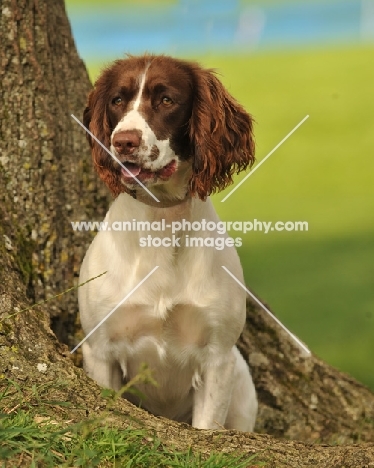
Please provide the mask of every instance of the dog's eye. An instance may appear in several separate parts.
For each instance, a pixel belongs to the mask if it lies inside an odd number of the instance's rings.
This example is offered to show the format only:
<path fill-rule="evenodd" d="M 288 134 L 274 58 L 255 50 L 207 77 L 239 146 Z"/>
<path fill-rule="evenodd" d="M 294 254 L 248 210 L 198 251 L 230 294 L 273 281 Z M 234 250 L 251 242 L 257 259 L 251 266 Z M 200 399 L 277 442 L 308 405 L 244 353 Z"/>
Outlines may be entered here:
<path fill-rule="evenodd" d="M 165 95 L 162 99 L 162 103 L 165 107 L 169 107 L 173 104 L 173 100 L 170 98 L 166 96 Z"/>
<path fill-rule="evenodd" d="M 122 102 L 122 98 L 120 97 L 116 97 L 112 100 L 112 104 L 117 105 L 117 106 L 121 104 Z"/>

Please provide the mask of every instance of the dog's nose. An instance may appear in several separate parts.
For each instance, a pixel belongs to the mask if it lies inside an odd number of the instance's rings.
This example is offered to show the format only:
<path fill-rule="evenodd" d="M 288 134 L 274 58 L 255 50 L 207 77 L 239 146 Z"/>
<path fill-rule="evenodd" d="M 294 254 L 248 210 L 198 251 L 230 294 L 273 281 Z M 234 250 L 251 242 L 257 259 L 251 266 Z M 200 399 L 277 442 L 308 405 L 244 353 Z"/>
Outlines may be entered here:
<path fill-rule="evenodd" d="M 122 131 L 115 133 L 112 140 L 112 144 L 118 153 L 123 154 L 132 154 L 140 145 L 140 137 L 139 133 L 135 130 L 125 130 L 127 131 Z"/>

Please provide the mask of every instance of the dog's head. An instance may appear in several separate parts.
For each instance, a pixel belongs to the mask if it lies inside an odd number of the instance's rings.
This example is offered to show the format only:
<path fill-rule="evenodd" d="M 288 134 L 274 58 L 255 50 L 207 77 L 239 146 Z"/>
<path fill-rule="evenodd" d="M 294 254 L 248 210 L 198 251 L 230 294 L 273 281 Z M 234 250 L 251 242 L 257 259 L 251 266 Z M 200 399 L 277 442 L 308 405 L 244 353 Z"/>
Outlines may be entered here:
<path fill-rule="evenodd" d="M 211 70 L 202 69 L 199 65 L 165 56 L 146 55 L 139 57 L 130 56 L 126 59 L 117 61 L 101 74 L 88 98 L 88 105 L 84 113 L 84 124 L 118 159 L 127 169 L 120 166 L 96 141 L 89 137 L 94 163 L 99 174 L 114 195 L 136 188 L 138 184 L 133 176 L 149 187 L 167 183 L 183 170 L 187 177 L 187 189 L 191 195 L 197 194 L 202 200 L 215 191 L 220 191 L 232 182 L 232 175 L 244 169 L 254 161 L 254 141 L 252 131 L 252 117 L 230 95 Z"/>

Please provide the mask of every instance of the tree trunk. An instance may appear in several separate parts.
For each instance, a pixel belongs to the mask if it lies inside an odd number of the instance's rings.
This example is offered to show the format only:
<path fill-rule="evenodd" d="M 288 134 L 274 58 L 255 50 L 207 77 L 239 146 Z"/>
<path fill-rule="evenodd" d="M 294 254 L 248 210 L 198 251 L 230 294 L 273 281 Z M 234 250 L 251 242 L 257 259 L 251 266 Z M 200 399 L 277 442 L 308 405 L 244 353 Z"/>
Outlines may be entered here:
<path fill-rule="evenodd" d="M 0 164 L 4 173 L 6 193 L 14 204 L 7 215 L 13 224 L 18 222 L 27 245 L 23 268 L 24 278 L 29 298 L 37 302 L 72 286 L 77 281 L 80 265 L 91 234 L 85 232 L 74 232 L 69 221 L 102 219 L 106 211 L 108 201 L 106 191 L 94 173 L 83 131 L 73 120 L 70 114 L 82 117 L 87 95 L 91 87 L 85 67 L 77 53 L 62 1 L 3 0 L 1 4 L 1 66 L 0 71 L 1 111 Z M 77 311 L 77 302 L 73 294 L 63 296 L 57 301 L 51 302 L 48 308 L 57 334 L 62 341 L 71 342 L 74 332 L 72 327 Z"/>
<path fill-rule="evenodd" d="M 3 0 L 1 4 L 1 65 L 0 248 L 0 386 L 4 386 L 7 379 L 21 383 L 24 397 L 30 401 L 34 398 L 31 388 L 35 384 L 52 400 L 70 401 L 75 409 L 60 409 L 52 415 L 56 419 L 82 420 L 89 414 L 103 415 L 120 427 L 128 425 L 143 427 L 160 438 L 164 445 L 181 449 L 191 446 L 204 453 L 214 450 L 237 451 L 248 454 L 257 453 L 268 467 L 357 467 L 374 466 L 374 395 L 365 387 L 314 357 L 303 357 L 290 340 L 258 306 L 248 299 L 247 325 L 239 341 L 239 347 L 251 366 L 260 402 L 260 409 L 256 429 L 259 434 L 246 434 L 233 431 L 199 431 L 188 426 L 152 416 L 123 400 L 118 400 L 109 408 L 99 389 L 72 361 L 65 343 L 72 345 L 75 338 L 77 310 L 76 297 L 71 293 L 28 311 L 21 311 L 31 304 L 63 291 L 76 283 L 80 263 L 91 238 L 89 233 L 73 232 L 69 221 L 102 219 L 108 203 L 106 192 L 93 173 L 84 133 L 69 115 L 73 113 L 80 119 L 90 85 L 84 65 L 77 54 L 62 0 L 15 1 Z M 21 404 L 16 393 L 5 398 L 7 408 Z M 50 319 L 58 338 L 50 329 Z"/>

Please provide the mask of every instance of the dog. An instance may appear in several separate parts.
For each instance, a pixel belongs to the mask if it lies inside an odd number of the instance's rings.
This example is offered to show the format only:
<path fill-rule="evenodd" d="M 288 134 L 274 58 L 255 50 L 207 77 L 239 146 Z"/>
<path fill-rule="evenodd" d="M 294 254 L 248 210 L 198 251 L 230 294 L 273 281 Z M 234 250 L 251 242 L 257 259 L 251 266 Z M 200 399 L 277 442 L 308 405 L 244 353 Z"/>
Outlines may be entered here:
<path fill-rule="evenodd" d="M 243 283 L 243 271 L 232 240 L 225 233 L 224 248 L 217 249 L 204 243 L 209 238 L 217 241 L 218 233 L 201 229 L 193 234 L 203 240 L 203 246 L 187 247 L 191 234 L 184 230 L 177 242 L 171 244 L 172 223 L 220 222 L 208 196 L 232 184 L 232 175 L 250 166 L 254 160 L 253 119 L 222 85 L 214 72 L 191 62 L 160 55 L 143 55 L 117 60 L 101 74 L 89 96 L 82 121 L 91 133 L 88 138 L 96 171 L 115 197 L 104 221 L 109 227 L 121 223 L 165 223 L 165 229 L 157 234 L 162 244 L 140 246 L 145 233 L 134 230 L 107 229 L 99 232 L 87 251 L 81 267 L 80 281 L 84 282 L 106 270 L 105 275 L 79 289 L 79 309 L 83 330 L 87 335 L 102 322 L 83 344 L 84 369 L 99 385 L 118 391 L 137 374 L 145 362 L 158 385 L 145 382 L 136 383 L 137 393 L 127 393 L 125 397 L 156 415 L 191 424 L 200 429 L 234 429 L 253 432 L 258 408 L 256 393 L 249 368 L 235 344 L 245 324 L 246 310 L 246 292 L 222 269 L 223 265 Z M 156 265 L 157 269 L 140 287 L 139 284 Z M 105 149 L 91 136 L 95 135 Z"/>

